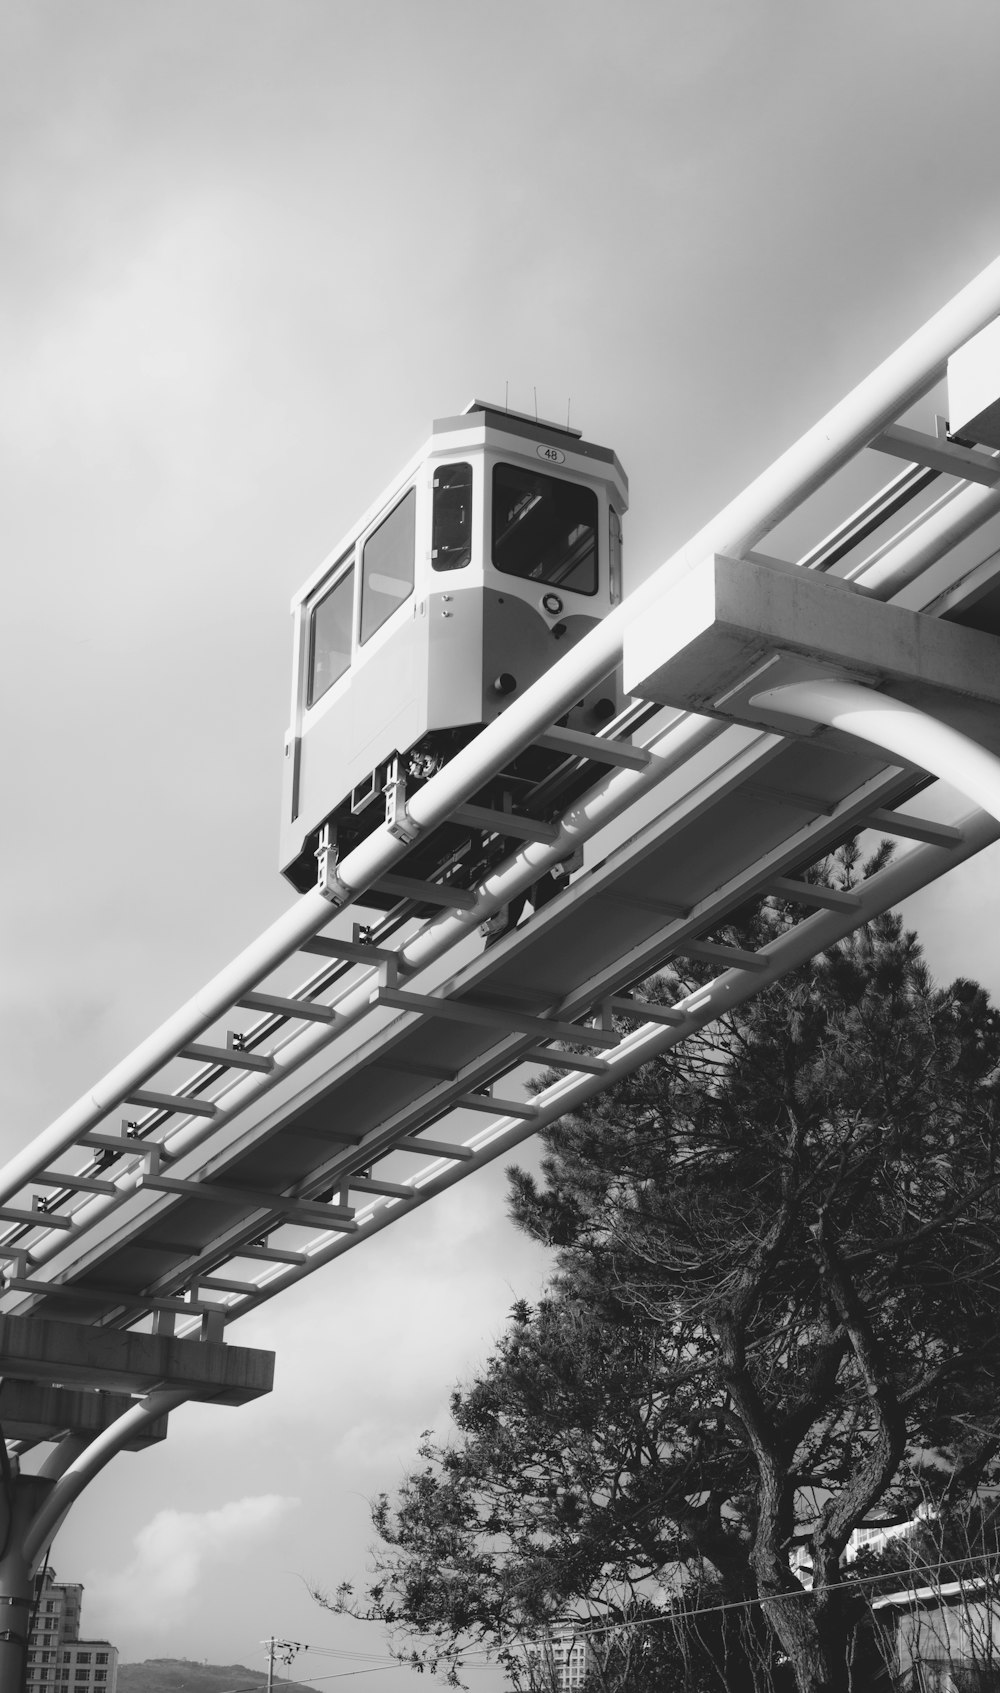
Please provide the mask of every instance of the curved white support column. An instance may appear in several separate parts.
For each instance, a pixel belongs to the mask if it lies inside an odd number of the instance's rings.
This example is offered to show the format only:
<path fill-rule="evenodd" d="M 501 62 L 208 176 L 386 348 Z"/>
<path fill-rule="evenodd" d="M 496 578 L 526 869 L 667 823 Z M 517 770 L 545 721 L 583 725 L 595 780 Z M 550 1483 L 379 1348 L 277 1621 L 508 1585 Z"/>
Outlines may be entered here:
<path fill-rule="evenodd" d="M 38 1475 L 53 1482 L 59 1479 L 65 1472 L 80 1456 L 86 1448 L 88 1442 L 85 1436 L 67 1435 L 54 1447 L 37 1471 Z"/>
<path fill-rule="evenodd" d="M 924 712 L 860 684 L 836 678 L 818 678 L 814 681 L 792 683 L 755 694 L 750 704 L 787 716 L 825 724 L 860 738 L 918 766 L 952 785 L 996 818 L 1000 820 L 1000 759 L 961 733 Z"/>
<path fill-rule="evenodd" d="M 54 1483 L 32 1518 L 24 1537 L 22 1555 L 28 1565 L 33 1565 L 57 1531 L 70 1507 L 94 1476 L 141 1430 L 186 1402 L 190 1396 L 184 1391 L 162 1389 L 152 1392 L 133 1405 L 85 1447 Z"/>

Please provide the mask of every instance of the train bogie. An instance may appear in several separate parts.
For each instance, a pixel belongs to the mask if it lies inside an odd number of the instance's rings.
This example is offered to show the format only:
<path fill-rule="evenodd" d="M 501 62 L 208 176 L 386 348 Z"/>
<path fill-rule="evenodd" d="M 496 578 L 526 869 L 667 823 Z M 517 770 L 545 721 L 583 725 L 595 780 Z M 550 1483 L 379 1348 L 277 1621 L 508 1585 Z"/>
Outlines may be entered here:
<path fill-rule="evenodd" d="M 381 821 L 382 791 L 390 777 L 404 770 L 411 787 L 427 779 L 448 755 L 528 688 L 616 602 L 621 592 L 621 520 L 627 504 L 627 481 L 612 451 L 583 442 L 577 433 L 475 402 L 461 416 L 438 422 L 428 443 L 296 596 L 292 723 L 286 740 L 281 843 L 281 870 L 302 890 L 315 880 L 315 854 L 322 835 L 335 828 L 343 851 Z M 623 701 L 613 677 L 573 708 L 568 726 L 593 731 L 616 714 Z M 526 789 L 545 771 L 530 751 L 509 781 Z"/>

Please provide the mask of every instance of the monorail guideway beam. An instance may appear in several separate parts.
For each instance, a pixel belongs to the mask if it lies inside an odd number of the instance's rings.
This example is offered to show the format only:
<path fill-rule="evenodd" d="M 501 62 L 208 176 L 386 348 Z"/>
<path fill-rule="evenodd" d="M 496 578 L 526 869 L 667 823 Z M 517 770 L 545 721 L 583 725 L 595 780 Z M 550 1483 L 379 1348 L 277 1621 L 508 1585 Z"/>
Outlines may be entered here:
<path fill-rule="evenodd" d="M 943 376 L 946 360 L 1000 313 L 998 260 L 410 798 L 397 790 L 391 816 L 345 858 L 321 854 L 320 884 L 0 1173 L 0 1256 L 9 1266 L 0 1300 L 0 1345 L 11 1382 L 0 1411 L 16 1438 L 1 1494 L 9 1533 L 0 1566 L 0 1693 L 19 1685 L 31 1569 L 83 1487 L 117 1451 L 162 1436 L 167 1412 L 190 1397 L 235 1401 L 269 1389 L 269 1358 L 222 1344 L 224 1326 L 441 1192 L 1000 836 L 999 608 L 983 622 L 975 607 L 1000 596 L 1000 552 L 968 552 L 1000 506 L 1000 441 L 975 430 L 997 397 L 976 391 L 960 416 L 976 447 L 911 428 L 910 409 Z M 409 848 L 448 820 L 504 831 L 473 799 L 489 780 L 532 744 L 577 760 L 587 779 L 552 815 L 511 821 L 505 859 L 473 886 L 459 886 L 445 868 L 432 883 L 405 874 Z M 910 467 L 792 562 L 753 550 L 842 467 L 866 452 L 904 458 Z M 443 982 L 440 970 L 488 917 L 589 841 L 598 853 L 555 899 Z M 815 887 L 801 872 L 846 836 L 870 826 L 918 843 L 852 892 Z M 728 914 L 772 892 L 813 912 L 756 955 L 719 943 Z M 637 708 L 595 736 L 567 734 L 559 718 L 620 663 Z M 637 985 L 675 955 L 717 963 L 718 977 L 673 1007 L 644 1003 Z M 945 823 L 904 809 L 932 772 L 948 777 L 979 809 Z M 373 885 L 400 902 L 370 940 L 327 928 Z M 14 1476 L 19 1451 L 63 1434 L 38 1476 Z M 542 1067 L 559 1073 L 529 1099 L 516 1096 L 519 1082 Z M 470 1135 L 455 1125 L 471 1112 L 487 1126 Z M 288 965 L 312 972 L 290 992 Z M 952 484 L 928 503 L 924 492 L 940 477 Z"/>
<path fill-rule="evenodd" d="M 304 897 L 23 1152 L 0 1171 L 0 1206 L 37 1170 L 39 1157 L 50 1162 L 122 1103 L 179 1050 L 192 1043 L 245 992 L 327 925 L 333 910 L 346 908 L 401 861 L 414 839 L 444 821 L 514 757 L 547 732 L 575 701 L 607 676 L 620 662 L 624 628 L 658 600 L 665 587 L 712 552 L 744 556 L 851 458 L 861 452 L 940 379 L 950 355 L 1000 314 L 1000 262 L 998 258 L 643 584 L 418 791 L 406 806 L 409 840 L 384 824 L 328 871 L 321 887 Z M 951 545 L 1000 509 L 1000 488 L 975 485 L 944 497 L 930 539 L 877 566 L 878 588 L 886 597 L 913 578 L 942 544 Z"/>

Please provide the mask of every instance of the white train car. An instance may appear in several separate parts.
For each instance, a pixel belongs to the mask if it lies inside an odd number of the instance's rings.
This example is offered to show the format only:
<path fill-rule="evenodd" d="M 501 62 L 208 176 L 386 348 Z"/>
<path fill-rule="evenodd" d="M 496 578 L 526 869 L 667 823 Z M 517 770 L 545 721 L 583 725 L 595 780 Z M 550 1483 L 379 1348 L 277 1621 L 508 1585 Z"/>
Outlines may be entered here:
<path fill-rule="evenodd" d="M 303 892 L 314 880 L 321 832 L 334 830 L 343 853 L 383 820 L 382 791 L 400 773 L 412 791 L 482 726 L 497 716 L 621 599 L 622 520 L 628 501 L 628 481 L 613 451 L 583 440 L 579 432 L 474 400 L 461 415 L 437 421 L 427 443 L 295 596 L 292 718 L 286 741 L 281 832 L 281 870 Z M 516 808 L 548 771 L 552 758 L 530 751 L 505 776 L 505 791 L 482 796 L 483 801 Z M 612 678 L 579 703 L 566 723 L 592 733 L 621 710 L 621 691 Z M 459 844 L 436 840 L 431 851 L 439 858 Z"/>

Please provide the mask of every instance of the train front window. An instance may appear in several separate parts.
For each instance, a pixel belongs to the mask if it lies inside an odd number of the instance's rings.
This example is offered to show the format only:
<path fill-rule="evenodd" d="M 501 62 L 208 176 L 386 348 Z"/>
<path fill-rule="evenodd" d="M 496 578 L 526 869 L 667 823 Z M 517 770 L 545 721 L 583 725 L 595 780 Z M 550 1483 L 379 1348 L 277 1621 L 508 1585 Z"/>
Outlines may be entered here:
<path fill-rule="evenodd" d="M 312 707 L 350 667 L 354 573 L 353 566 L 316 604 L 311 612 L 309 626 L 309 661 L 307 705 Z"/>
<path fill-rule="evenodd" d="M 492 563 L 503 573 L 593 596 L 598 586 L 597 538 L 598 502 L 594 491 L 585 487 L 509 464 L 496 464 L 493 474 Z"/>
<path fill-rule="evenodd" d="M 435 570 L 453 570 L 463 568 L 471 561 L 472 507 L 472 466 L 466 462 L 436 467 L 433 481 L 432 552 L 432 565 Z"/>
<path fill-rule="evenodd" d="M 364 543 L 362 558 L 360 639 L 364 644 L 412 592 L 414 583 L 415 531 L 415 491 L 412 487 Z"/>

